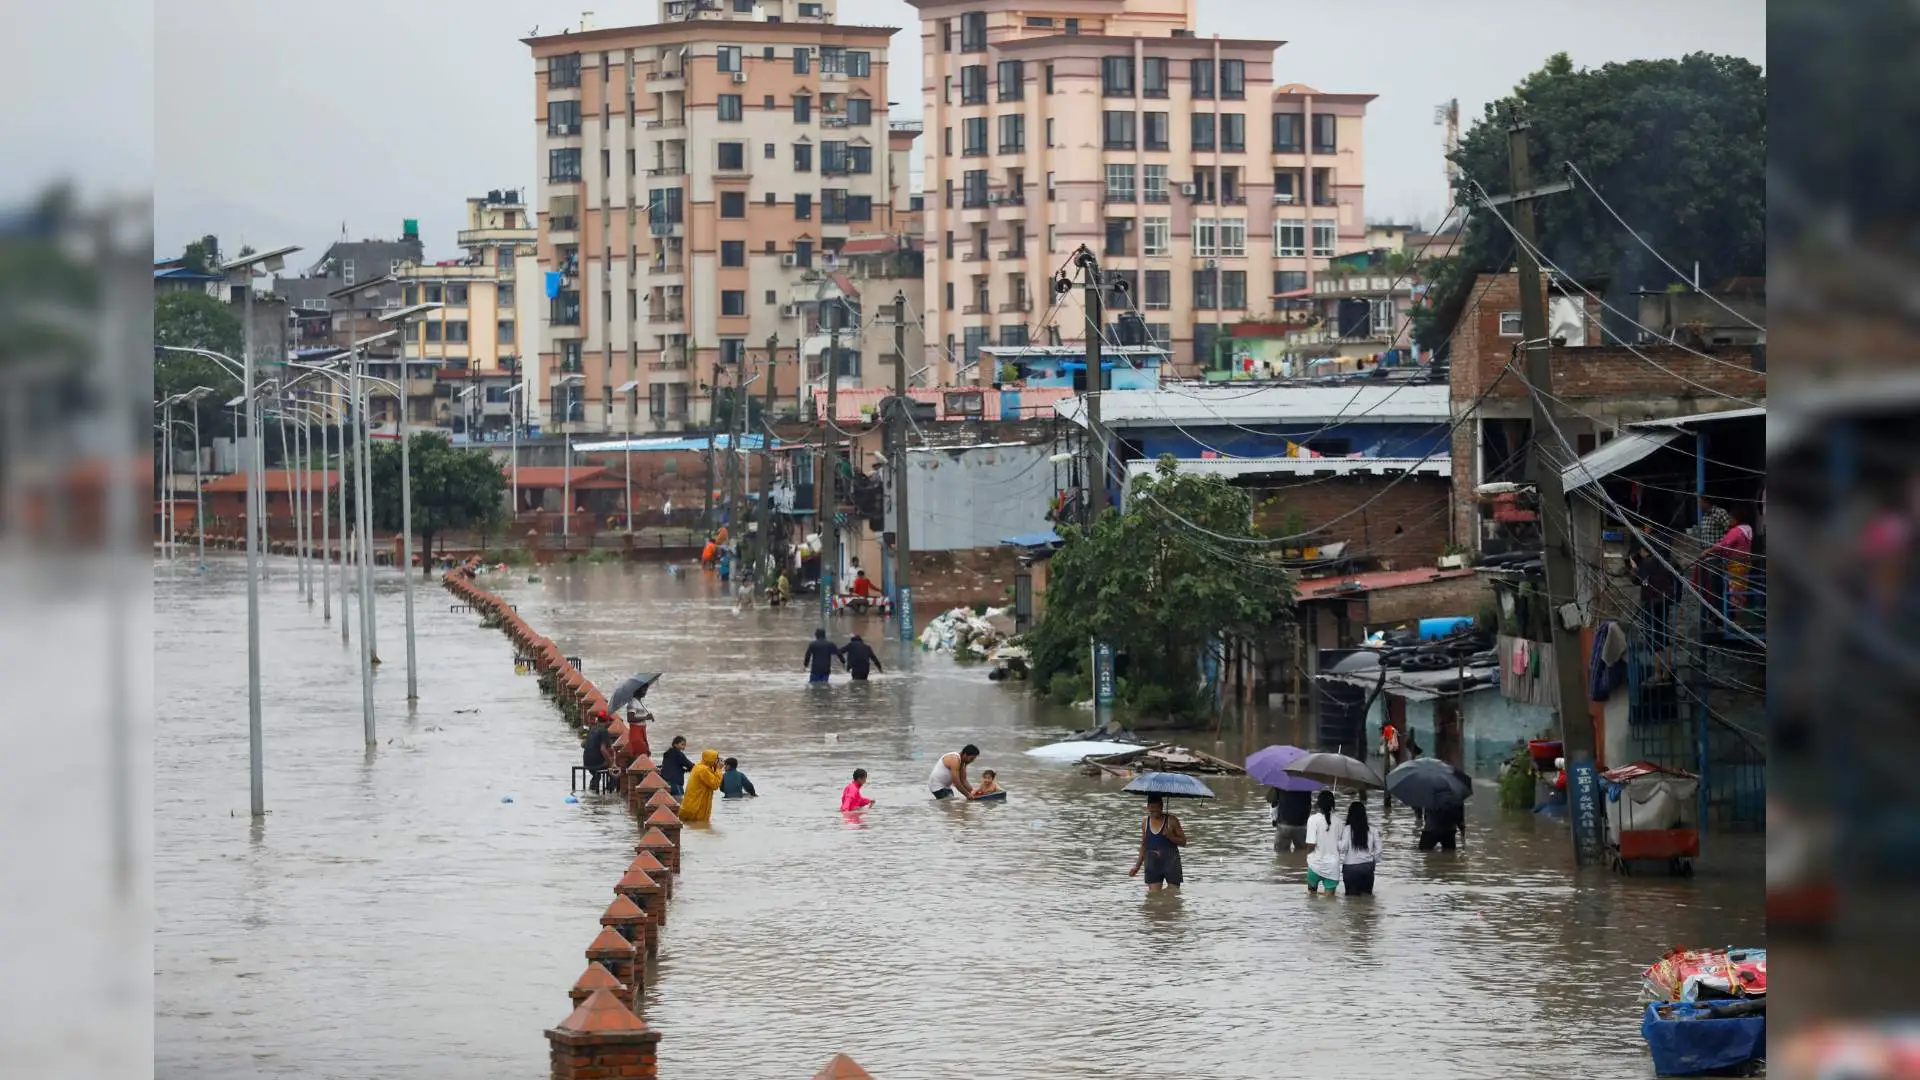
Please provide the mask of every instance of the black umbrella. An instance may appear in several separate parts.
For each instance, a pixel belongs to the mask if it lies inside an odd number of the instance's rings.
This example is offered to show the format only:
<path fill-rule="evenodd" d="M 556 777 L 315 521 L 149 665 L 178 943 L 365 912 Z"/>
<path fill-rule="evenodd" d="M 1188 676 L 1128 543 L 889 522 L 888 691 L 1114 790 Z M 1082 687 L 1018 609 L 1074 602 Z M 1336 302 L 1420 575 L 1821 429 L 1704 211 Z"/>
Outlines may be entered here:
<path fill-rule="evenodd" d="M 1410 807 L 1424 812 L 1459 805 L 1472 794 L 1472 780 L 1467 774 L 1453 766 L 1434 758 L 1416 758 L 1393 768 L 1386 776 L 1386 789 L 1389 795 Z"/>
<path fill-rule="evenodd" d="M 617 711 L 630 701 L 638 701 L 644 698 L 650 686 L 663 676 L 662 672 L 643 672 L 634 675 L 621 683 L 610 696 L 607 709 L 610 713 Z"/>

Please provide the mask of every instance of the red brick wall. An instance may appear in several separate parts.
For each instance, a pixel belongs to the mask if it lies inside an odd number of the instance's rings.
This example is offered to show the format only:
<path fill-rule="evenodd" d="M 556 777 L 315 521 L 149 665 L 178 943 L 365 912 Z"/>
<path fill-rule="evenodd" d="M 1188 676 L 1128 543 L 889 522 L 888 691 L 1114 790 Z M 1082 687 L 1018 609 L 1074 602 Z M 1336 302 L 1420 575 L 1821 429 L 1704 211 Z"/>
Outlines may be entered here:
<path fill-rule="evenodd" d="M 1392 478 L 1367 476 L 1325 480 L 1304 479 L 1299 483 L 1264 486 L 1253 491 L 1256 523 L 1270 535 L 1280 535 L 1296 510 L 1308 530 L 1316 530 L 1315 543 L 1348 542 L 1348 555 L 1375 554 L 1386 568 L 1406 569 L 1434 563 L 1448 541 L 1450 485 L 1446 478 L 1429 476 L 1408 477 L 1395 484 Z M 1352 513 L 1365 502 L 1366 509 Z"/>
<path fill-rule="evenodd" d="M 1369 594 L 1365 622 L 1372 627 L 1395 626 L 1420 619 L 1461 615 L 1476 616 L 1492 596 L 1491 591 L 1483 578 L 1476 574 L 1415 585 L 1410 585 L 1375 591 Z"/>

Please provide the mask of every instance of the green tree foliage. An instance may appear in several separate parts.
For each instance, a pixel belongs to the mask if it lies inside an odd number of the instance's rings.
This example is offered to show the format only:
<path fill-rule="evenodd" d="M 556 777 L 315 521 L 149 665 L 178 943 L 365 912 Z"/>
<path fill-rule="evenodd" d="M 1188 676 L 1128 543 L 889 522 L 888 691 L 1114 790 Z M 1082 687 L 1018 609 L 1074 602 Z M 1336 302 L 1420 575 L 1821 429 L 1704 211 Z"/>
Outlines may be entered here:
<path fill-rule="evenodd" d="M 466 529 L 486 531 L 499 527 L 506 519 L 507 478 L 493 457 L 483 450 L 454 447 L 442 433 L 426 432 L 412 435 L 410 449 L 413 527 L 423 569 L 430 564 L 434 539 L 445 532 Z M 369 507 L 375 531 L 397 532 L 402 529 L 401 452 L 397 444 L 387 440 L 374 446 L 370 467 L 373 498 Z M 341 489 L 349 514 L 357 513 L 352 469 L 348 468 Z"/>
<path fill-rule="evenodd" d="M 186 269 L 201 273 L 217 273 L 222 262 L 218 240 L 214 235 L 208 234 L 199 240 L 188 243 L 183 253 L 183 264 Z"/>
<path fill-rule="evenodd" d="M 241 320 L 228 304 L 199 292 L 179 291 L 161 294 L 154 302 L 155 344 L 209 350 L 239 360 L 244 347 Z M 196 401 L 202 441 L 232 433 L 232 413 L 223 406 L 242 393 L 241 380 L 216 361 L 198 355 L 161 351 L 155 355 L 154 379 L 155 401 L 205 385 L 215 391 Z M 185 406 L 175 406 L 173 416 L 192 422 Z"/>
<path fill-rule="evenodd" d="M 1255 538 L 1249 495 L 1219 478 L 1179 473 L 1173 457 L 1165 456 L 1152 474 L 1135 481 L 1123 512 L 1110 511 L 1097 520 L 1089 534 L 1072 531 L 1051 560 L 1044 616 L 1032 639 L 1036 678 L 1044 691 L 1056 680 L 1085 680 L 1089 641 L 1095 639 L 1110 643 L 1128 666 L 1122 697 L 1142 709 L 1191 716 L 1203 711 L 1197 694 L 1202 653 L 1220 637 L 1258 633 L 1292 607 L 1292 577 L 1280 565 L 1265 565 L 1258 546 L 1222 553 L 1241 546 L 1198 534 L 1178 517 L 1224 537 Z"/>
<path fill-rule="evenodd" d="M 1491 194 L 1510 193 L 1507 107 L 1517 105 L 1529 123 L 1530 166 L 1535 184 L 1559 180 L 1562 162 L 1574 163 L 1643 238 L 1686 271 L 1698 260 L 1704 283 L 1765 272 L 1767 91 L 1764 71 L 1742 58 L 1698 53 L 1675 60 L 1633 61 L 1577 70 L 1563 52 L 1525 79 L 1508 98 L 1489 104 L 1451 156 L 1462 170 L 1454 195 L 1462 206 L 1473 207 L 1472 181 Z M 1539 247 L 1552 261 L 1578 277 L 1607 275 L 1614 291 L 1666 287 L 1675 277 L 1621 227 L 1591 193 L 1577 189 L 1536 202 Z M 1515 248 L 1511 235 L 1492 211 L 1475 207 L 1460 250 L 1428 265 L 1429 306 L 1415 312 L 1415 338 L 1426 348 L 1438 347 L 1452 332 L 1451 320 L 1476 275 L 1512 266 Z"/>

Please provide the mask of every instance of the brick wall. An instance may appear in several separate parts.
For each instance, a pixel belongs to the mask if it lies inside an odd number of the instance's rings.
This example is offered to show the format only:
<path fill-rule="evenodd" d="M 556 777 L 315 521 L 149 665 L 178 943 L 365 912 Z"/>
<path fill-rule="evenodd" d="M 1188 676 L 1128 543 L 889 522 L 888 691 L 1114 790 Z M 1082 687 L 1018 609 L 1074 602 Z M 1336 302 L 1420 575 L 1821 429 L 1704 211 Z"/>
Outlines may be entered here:
<path fill-rule="evenodd" d="M 1011 604 L 1010 593 L 1018 567 L 1017 548 L 996 547 L 938 551 L 914 552 L 912 584 L 917 612 L 929 617 L 941 608 L 982 601 L 997 606 Z"/>
<path fill-rule="evenodd" d="M 1432 565 L 1448 541 L 1450 485 L 1444 477 L 1411 476 L 1395 484 L 1392 478 L 1369 476 L 1265 485 L 1253 490 L 1256 523 L 1269 534 L 1282 534 L 1288 520 L 1296 511 L 1308 530 L 1317 530 L 1316 543 L 1348 542 L 1347 555 L 1375 554 L 1387 569 Z M 1357 514 L 1351 511 L 1375 499 Z"/>
<path fill-rule="evenodd" d="M 1369 594 L 1365 621 L 1368 626 L 1378 628 L 1412 622 L 1420 619 L 1461 615 L 1476 616 L 1492 596 L 1491 590 L 1479 574 L 1378 590 Z"/>

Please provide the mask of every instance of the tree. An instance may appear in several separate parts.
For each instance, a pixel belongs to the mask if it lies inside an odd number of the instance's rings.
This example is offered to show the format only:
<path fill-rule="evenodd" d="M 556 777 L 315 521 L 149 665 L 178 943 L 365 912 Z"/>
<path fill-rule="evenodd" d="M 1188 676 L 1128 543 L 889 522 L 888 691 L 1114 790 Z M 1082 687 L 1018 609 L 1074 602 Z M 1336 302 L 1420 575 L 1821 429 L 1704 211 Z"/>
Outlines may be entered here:
<path fill-rule="evenodd" d="M 461 529 L 488 529 L 498 526 L 505 515 L 507 478 L 491 455 L 483 450 L 454 447 L 445 436 L 434 431 L 413 434 L 410 444 L 413 525 L 424 574 L 429 571 L 435 538 L 446 532 Z M 370 468 L 373 497 L 370 508 L 374 528 L 398 533 L 403 527 L 401 488 L 401 451 L 397 444 L 385 442 L 373 447 Z M 353 470 L 349 468 L 340 489 L 349 515 L 357 513 Z"/>
<path fill-rule="evenodd" d="M 1249 494 L 1222 479 L 1181 473 L 1171 455 L 1162 457 L 1153 474 L 1134 481 L 1123 511 L 1109 511 L 1097 520 L 1089 534 L 1071 530 L 1050 563 L 1045 615 L 1033 635 L 1034 674 L 1044 690 L 1058 677 L 1085 676 L 1089 641 L 1111 644 L 1128 666 L 1122 696 L 1141 710 L 1193 716 L 1204 708 L 1197 695 L 1202 655 L 1226 637 L 1257 635 L 1293 605 L 1292 579 L 1282 567 L 1266 561 L 1263 548 L 1210 537 L 1200 530 L 1238 539 L 1257 539 Z"/>
<path fill-rule="evenodd" d="M 201 292 L 172 291 L 156 297 L 154 311 L 155 342 L 161 345 L 205 349 L 240 360 L 244 348 L 241 322 L 230 306 Z M 154 384 L 156 401 L 206 385 L 216 392 L 203 396 L 195 404 L 203 440 L 230 433 L 234 425 L 224 403 L 242 394 L 242 381 L 215 360 L 191 354 L 162 351 L 155 355 Z M 191 421 L 183 407 L 176 406 L 174 417 Z"/>
<path fill-rule="evenodd" d="M 1453 195 L 1472 215 L 1459 251 L 1431 266 L 1428 305 L 1415 312 L 1416 339 L 1426 349 L 1441 346 L 1476 274 L 1504 270 L 1514 262 L 1514 238 L 1492 210 L 1477 206 L 1473 182 L 1490 194 L 1510 193 L 1507 107 L 1518 106 L 1529 125 L 1530 166 L 1535 184 L 1560 180 L 1562 163 L 1571 161 L 1647 242 L 1684 270 L 1699 261 L 1703 283 L 1765 272 L 1767 94 L 1765 73 L 1742 58 L 1698 53 L 1678 59 L 1635 61 L 1579 70 L 1560 52 L 1501 101 L 1492 102 L 1449 157 L 1462 169 Z M 1606 276 L 1615 295 L 1641 288 L 1662 289 L 1676 280 L 1577 180 L 1575 191 L 1536 201 L 1538 246 L 1546 257 L 1577 278 Z"/>
<path fill-rule="evenodd" d="M 199 240 L 188 243 L 183 253 L 182 261 L 185 268 L 198 273 L 217 273 L 222 262 L 218 241 L 214 235 L 208 233 Z"/>

